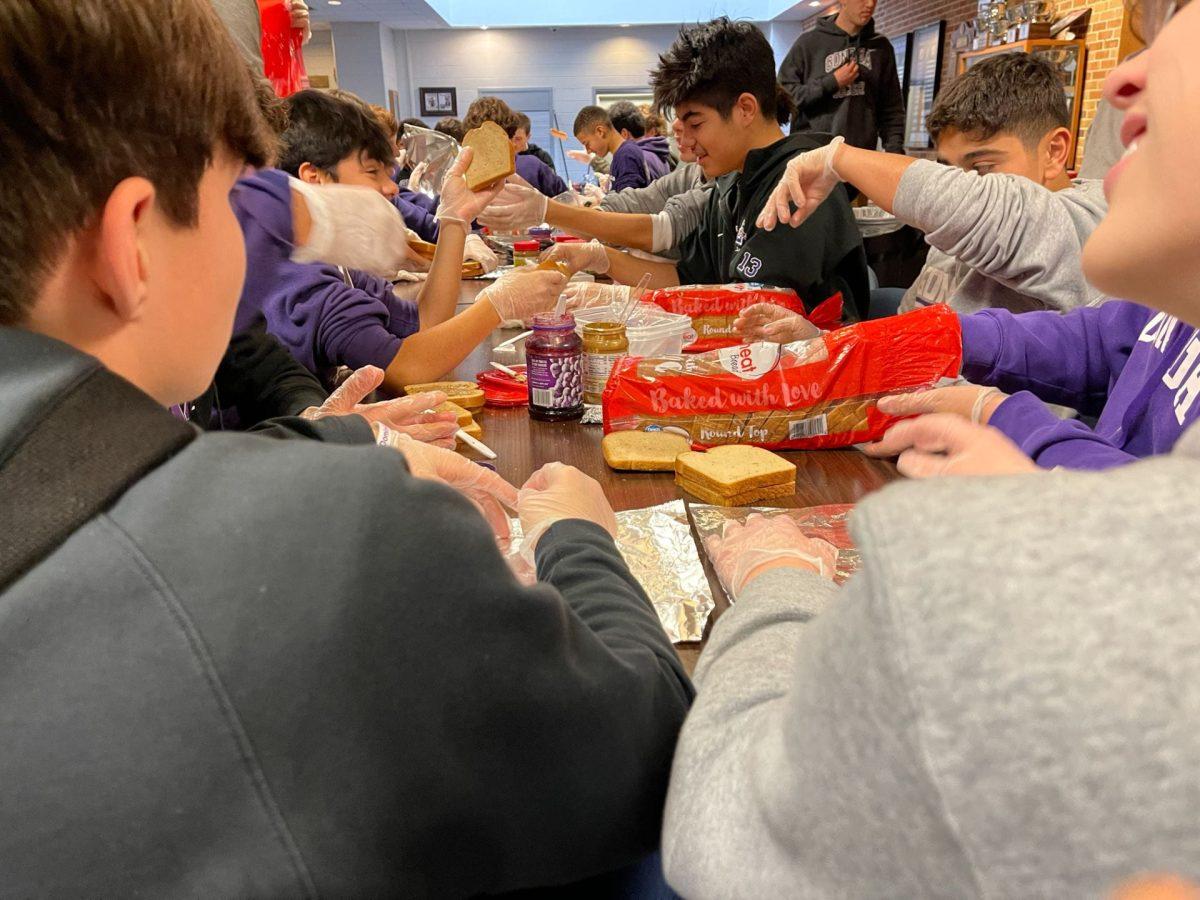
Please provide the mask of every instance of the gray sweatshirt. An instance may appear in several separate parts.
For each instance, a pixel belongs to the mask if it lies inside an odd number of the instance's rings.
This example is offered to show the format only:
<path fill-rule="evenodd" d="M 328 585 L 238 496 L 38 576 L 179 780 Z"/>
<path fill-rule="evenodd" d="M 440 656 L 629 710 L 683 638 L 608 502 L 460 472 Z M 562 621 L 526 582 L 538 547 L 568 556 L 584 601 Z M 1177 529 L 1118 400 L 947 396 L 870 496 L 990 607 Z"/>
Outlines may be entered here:
<path fill-rule="evenodd" d="M 927 160 L 919 160 L 906 169 L 895 198 L 893 211 L 898 218 L 925 232 L 931 248 L 927 263 L 901 304 L 902 312 L 925 305 L 944 302 L 963 314 L 997 306 L 1016 312 L 1045 309 L 1066 310 L 1103 301 L 1104 296 L 1088 284 L 1081 269 L 1082 246 L 1108 210 L 1100 181 L 1076 181 L 1068 188 L 1055 192 L 1023 177 L 998 174 L 981 176 Z"/>
<path fill-rule="evenodd" d="M 814 575 L 793 570 L 770 571 L 748 585 L 738 603 L 718 621 L 695 673 L 699 693 L 676 750 L 664 827 L 663 861 L 669 883 L 687 898 L 1100 897 L 1137 872 L 1160 871 L 1200 878 L 1200 619 L 1199 584 L 1200 426 L 1185 433 L 1173 454 L 1103 473 L 1054 472 L 1034 475 L 899 483 L 866 500 L 853 517 L 852 532 L 865 560 L 864 569 L 841 589 Z"/>
<path fill-rule="evenodd" d="M 674 250 L 699 226 L 712 182 L 704 182 L 700 168 L 696 163 L 685 163 L 643 188 L 608 193 L 600 205 L 601 209 L 611 212 L 648 214 L 653 217 L 653 251 L 657 253 Z"/>
<path fill-rule="evenodd" d="M 263 72 L 263 60 L 261 54 L 261 29 L 259 11 L 255 0 L 211 0 L 213 7 L 226 26 L 242 54 L 259 75 Z"/>

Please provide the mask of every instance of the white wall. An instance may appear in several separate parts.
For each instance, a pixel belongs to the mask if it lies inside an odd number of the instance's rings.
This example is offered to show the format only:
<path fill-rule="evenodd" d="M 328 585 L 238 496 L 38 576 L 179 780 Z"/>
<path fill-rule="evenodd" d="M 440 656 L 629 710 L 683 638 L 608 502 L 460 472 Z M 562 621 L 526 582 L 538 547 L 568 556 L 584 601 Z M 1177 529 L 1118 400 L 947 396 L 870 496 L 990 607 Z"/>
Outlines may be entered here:
<path fill-rule="evenodd" d="M 327 29 L 314 30 L 311 41 L 305 46 L 303 51 L 305 67 L 309 75 L 322 75 L 330 78 L 330 87 L 337 88 L 337 81 L 331 30 Z"/>

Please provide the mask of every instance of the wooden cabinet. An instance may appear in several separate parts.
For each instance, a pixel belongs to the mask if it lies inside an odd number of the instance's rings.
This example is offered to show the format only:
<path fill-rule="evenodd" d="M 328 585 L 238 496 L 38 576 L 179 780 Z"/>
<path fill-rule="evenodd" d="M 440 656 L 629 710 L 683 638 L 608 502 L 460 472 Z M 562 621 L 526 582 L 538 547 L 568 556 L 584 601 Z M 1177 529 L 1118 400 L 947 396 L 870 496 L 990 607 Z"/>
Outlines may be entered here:
<path fill-rule="evenodd" d="M 1069 113 L 1072 136 L 1071 160 L 1073 166 L 1077 144 L 1086 69 L 1087 52 L 1084 40 L 1030 39 L 961 53 L 958 58 L 957 73 L 961 74 L 980 60 L 997 54 L 1022 52 L 1034 54 L 1050 62 L 1058 71 L 1062 79 Z"/>

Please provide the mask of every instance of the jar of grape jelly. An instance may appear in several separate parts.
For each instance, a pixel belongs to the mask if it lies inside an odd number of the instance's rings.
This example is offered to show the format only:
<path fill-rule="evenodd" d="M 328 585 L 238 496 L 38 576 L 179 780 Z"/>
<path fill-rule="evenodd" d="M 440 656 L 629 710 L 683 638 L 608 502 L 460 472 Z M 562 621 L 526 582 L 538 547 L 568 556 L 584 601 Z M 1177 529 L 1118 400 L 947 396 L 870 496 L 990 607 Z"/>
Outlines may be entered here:
<path fill-rule="evenodd" d="M 582 339 L 575 333 L 575 317 L 569 313 L 561 316 L 548 313 L 535 316 L 532 323 L 533 333 L 526 341 L 526 375 L 529 393 L 529 413 L 532 418 L 544 421 L 562 421 L 579 419 L 583 415 Z"/>

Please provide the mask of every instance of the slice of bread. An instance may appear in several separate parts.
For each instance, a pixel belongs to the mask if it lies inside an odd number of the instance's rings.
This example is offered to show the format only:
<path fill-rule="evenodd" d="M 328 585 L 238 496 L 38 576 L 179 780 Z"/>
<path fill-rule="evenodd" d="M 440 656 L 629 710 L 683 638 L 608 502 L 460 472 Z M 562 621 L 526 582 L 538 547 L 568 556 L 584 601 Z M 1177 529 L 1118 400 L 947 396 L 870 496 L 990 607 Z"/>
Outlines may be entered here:
<path fill-rule="evenodd" d="M 451 412 L 455 414 L 457 418 L 459 427 L 466 428 L 474 423 L 473 415 L 470 411 L 451 401 L 447 401 L 435 408 L 434 412 L 441 413 Z"/>
<path fill-rule="evenodd" d="M 548 259 L 542 261 L 537 265 L 537 269 L 542 270 L 558 271 L 569 279 L 575 274 L 564 260 L 552 260 Z"/>
<path fill-rule="evenodd" d="M 766 501 L 784 498 L 795 495 L 795 484 L 769 485 L 751 489 L 745 492 L 729 496 L 721 494 L 676 475 L 676 483 L 681 489 L 707 504 L 722 506 L 752 506 Z"/>
<path fill-rule="evenodd" d="M 739 495 L 756 488 L 771 485 L 794 484 L 797 470 L 793 464 L 762 448 L 746 445 L 722 445 L 705 452 L 686 452 L 675 459 L 675 470 L 678 476 L 711 492 L 727 496 Z"/>
<path fill-rule="evenodd" d="M 462 142 L 462 147 L 471 147 L 474 151 L 472 162 L 465 175 L 468 188 L 473 191 L 480 191 L 515 173 L 515 150 L 505 130 L 493 122 L 487 121 L 478 127 L 467 132 Z"/>
<path fill-rule="evenodd" d="M 405 386 L 405 393 L 409 395 L 432 391 L 440 391 L 446 394 L 448 399 L 464 409 L 473 411 L 483 408 L 485 401 L 485 396 L 476 383 L 463 381 L 450 381 L 409 385 Z"/>
<path fill-rule="evenodd" d="M 681 453 L 689 451 L 690 445 L 687 439 L 680 435 L 661 431 L 653 432 L 630 430 L 612 432 L 603 438 L 601 444 L 606 463 L 613 469 L 632 471 L 673 471 L 676 457 Z"/>
<path fill-rule="evenodd" d="M 436 244 L 420 240 L 409 240 L 409 249 L 415 255 L 428 261 L 432 261 L 436 252 Z"/>
<path fill-rule="evenodd" d="M 482 426 L 473 420 L 469 425 L 464 425 L 460 426 L 462 431 L 474 438 L 478 440 L 482 440 L 483 434 Z M 464 443 L 460 439 L 459 443 L 460 445 Z"/>

